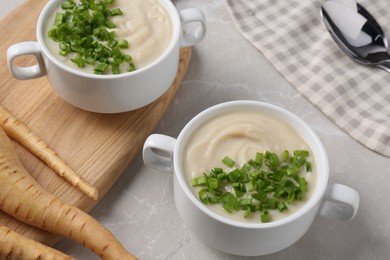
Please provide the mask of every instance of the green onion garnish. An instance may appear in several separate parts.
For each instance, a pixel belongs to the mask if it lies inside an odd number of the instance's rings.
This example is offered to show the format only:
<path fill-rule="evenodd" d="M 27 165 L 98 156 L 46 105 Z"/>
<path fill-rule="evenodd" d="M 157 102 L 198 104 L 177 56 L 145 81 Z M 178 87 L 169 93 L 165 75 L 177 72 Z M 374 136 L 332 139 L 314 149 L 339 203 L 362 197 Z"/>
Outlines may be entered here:
<path fill-rule="evenodd" d="M 105 74 L 110 66 L 113 74 L 119 74 L 123 63 L 126 71 L 134 71 L 136 68 L 130 55 L 123 53 L 120 49 L 128 49 L 129 43 L 124 39 L 116 39 L 115 32 L 108 30 L 117 27 L 110 17 L 124 14 L 119 8 L 109 10 L 108 6 L 115 0 L 80 0 L 79 4 L 71 0 L 66 0 L 61 6 L 63 12 L 59 12 L 55 15 L 55 19 L 52 26 L 48 32 L 48 36 L 59 44 L 59 54 L 63 56 L 73 53 L 75 57 L 70 60 L 80 68 L 88 64 L 93 66 L 95 74 Z"/>
<path fill-rule="evenodd" d="M 203 173 L 203 175 L 192 179 L 191 183 L 193 187 L 202 187 L 198 194 L 199 199 L 205 204 L 220 204 L 229 213 L 242 210 L 244 212 L 243 217 L 247 219 L 251 213 L 260 212 L 260 222 L 271 222 L 271 216 L 268 210 L 277 210 L 281 212 L 288 210 L 288 205 L 303 198 L 308 189 L 308 184 L 305 178 L 300 174 L 305 171 L 308 172 L 312 170 L 311 162 L 307 160 L 309 152 L 305 150 L 295 150 L 292 154 L 286 150 L 279 156 L 269 151 L 262 153 L 257 153 L 254 159 L 251 159 L 240 168 L 237 168 L 236 162 L 228 156 L 224 157 L 222 161 L 229 169 L 228 171 L 218 167 L 214 168 L 208 173 Z"/>
<path fill-rule="evenodd" d="M 223 158 L 222 162 L 229 167 L 233 167 L 235 163 L 236 162 L 229 157 L 227 156 Z"/>
<path fill-rule="evenodd" d="M 267 210 L 266 210 L 262 212 L 261 217 L 261 222 L 266 223 L 266 222 L 270 222 L 270 216 Z"/>

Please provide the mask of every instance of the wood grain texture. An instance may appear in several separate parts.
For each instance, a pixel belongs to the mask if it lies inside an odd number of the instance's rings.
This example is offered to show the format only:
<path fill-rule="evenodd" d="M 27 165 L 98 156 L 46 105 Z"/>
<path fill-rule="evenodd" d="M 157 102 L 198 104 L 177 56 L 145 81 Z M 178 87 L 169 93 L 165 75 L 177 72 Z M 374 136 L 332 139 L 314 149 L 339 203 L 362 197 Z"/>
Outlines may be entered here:
<path fill-rule="evenodd" d="M 101 114 L 84 111 L 69 105 L 54 93 L 45 77 L 32 80 L 22 81 L 14 79 L 8 69 L 6 61 L 6 52 L 9 46 L 18 42 L 35 40 L 36 23 L 40 12 L 46 1 L 34 0 L 28 0 L 0 21 L 0 29 L 3 36 L 0 45 L 0 103 L 26 124 L 48 144 L 76 171 L 99 190 L 99 200 L 107 192 L 140 150 L 146 138 L 154 129 L 172 100 L 186 72 L 191 56 L 191 48 L 181 48 L 179 70 L 175 80 L 167 92 L 152 104 L 137 110 L 125 113 L 113 114 Z M 37 158 L 18 144 L 14 143 L 18 156 L 25 167 L 38 182 L 47 190 L 62 199 L 88 212 L 98 203 L 90 199 L 61 178 Z M 5 225 L 28 237 L 49 245 L 55 244 L 59 237 L 37 229 L 19 222 L 0 211 L 0 224 Z M 17 59 L 18 65 L 31 65 L 35 61 L 30 57 Z"/>

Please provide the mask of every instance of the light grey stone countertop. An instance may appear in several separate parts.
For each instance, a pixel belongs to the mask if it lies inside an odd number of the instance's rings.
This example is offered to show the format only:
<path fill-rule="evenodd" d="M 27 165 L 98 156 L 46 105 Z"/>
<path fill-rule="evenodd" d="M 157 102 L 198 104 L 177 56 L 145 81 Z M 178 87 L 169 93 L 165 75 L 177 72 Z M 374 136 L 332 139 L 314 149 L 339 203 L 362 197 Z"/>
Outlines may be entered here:
<path fill-rule="evenodd" d="M 328 153 L 331 181 L 341 183 L 355 188 L 360 193 L 360 207 L 354 220 L 346 222 L 326 219 L 318 216 L 309 230 L 299 241 L 282 251 L 258 258 L 265 259 L 314 259 L 318 260 L 337 259 L 390 259 L 390 159 L 371 151 L 355 141 L 339 128 L 320 111 L 296 91 L 273 67 L 237 30 L 228 12 L 224 0 L 178 0 L 174 2 L 178 9 L 193 7 L 201 8 L 207 19 L 207 34 L 204 40 L 193 48 L 192 58 L 186 75 L 171 105 L 156 128 L 154 132 L 177 137 L 180 131 L 191 118 L 206 108 L 225 101 L 246 99 L 264 101 L 281 106 L 293 112 L 307 122 L 320 137 Z M 173 196 L 173 174 L 157 172 L 144 166 L 140 152 L 117 182 L 97 206 L 91 211 L 91 215 L 112 231 L 128 250 L 142 259 L 252 259 L 227 254 L 209 247 L 196 238 L 181 220 L 175 207 Z M 55 247 L 60 250 L 79 259 L 98 259 L 95 255 L 83 247 L 67 239 L 62 239 Z M 0 4 L 0 15 L 4 16 L 12 8 L 22 1 L 2 0 Z"/>

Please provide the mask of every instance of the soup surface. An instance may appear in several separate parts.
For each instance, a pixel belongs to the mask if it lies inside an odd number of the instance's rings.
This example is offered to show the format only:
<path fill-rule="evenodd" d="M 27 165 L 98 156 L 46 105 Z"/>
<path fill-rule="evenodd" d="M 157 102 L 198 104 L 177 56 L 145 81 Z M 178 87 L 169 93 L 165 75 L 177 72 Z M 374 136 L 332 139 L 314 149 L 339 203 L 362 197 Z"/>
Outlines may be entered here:
<path fill-rule="evenodd" d="M 300 208 L 307 200 L 315 187 L 316 179 L 316 169 L 313 155 L 308 145 L 298 132 L 286 123 L 274 118 L 269 115 L 253 111 L 238 111 L 219 115 L 198 128 L 189 139 L 189 141 L 185 149 L 184 156 L 183 168 L 189 183 L 191 183 L 191 179 L 210 172 L 214 167 L 219 167 L 228 172 L 232 170 L 221 161 L 226 155 L 234 160 L 237 164 L 240 167 L 249 160 L 255 157 L 257 151 L 262 153 L 269 151 L 280 155 L 285 150 L 293 151 L 296 150 L 306 150 L 310 152 L 308 159 L 312 164 L 312 172 L 305 171 L 301 173 L 308 183 L 308 190 L 305 194 L 302 200 L 294 202 L 288 205 L 288 210 L 283 211 L 273 210 L 269 211 L 272 221 L 278 220 L 291 214 Z M 248 218 L 243 218 L 243 211 L 235 211 L 231 213 L 225 211 L 221 205 L 217 204 L 211 204 L 206 206 L 219 214 L 228 218 L 243 222 L 248 222 L 259 223 L 260 216 L 260 212 L 250 214 Z M 192 187 L 193 193 L 198 196 L 199 187 Z"/>
<path fill-rule="evenodd" d="M 160 57 L 169 45 L 172 37 L 173 29 L 172 21 L 168 12 L 165 7 L 160 4 L 158 0 L 115 0 L 109 7 L 110 9 L 121 8 L 123 15 L 114 16 L 110 19 L 116 24 L 117 27 L 109 30 L 115 31 L 116 39 L 126 39 L 129 44 L 129 49 L 122 49 L 123 52 L 132 56 L 133 61 L 137 69 L 141 68 L 151 63 Z M 57 59 L 71 67 L 87 72 L 93 73 L 93 66 L 86 64 L 85 68 L 79 68 L 71 60 L 76 55 L 71 53 L 66 56 L 59 55 L 59 49 L 58 42 L 54 41 L 48 37 L 46 32 L 45 38 L 45 42 L 49 50 Z M 51 16 L 48 23 L 45 31 L 48 32 L 54 21 L 56 12 L 63 12 L 60 6 Z M 124 68 L 121 68 L 122 73 L 126 71 Z M 111 72 L 109 69 L 107 73 Z"/>

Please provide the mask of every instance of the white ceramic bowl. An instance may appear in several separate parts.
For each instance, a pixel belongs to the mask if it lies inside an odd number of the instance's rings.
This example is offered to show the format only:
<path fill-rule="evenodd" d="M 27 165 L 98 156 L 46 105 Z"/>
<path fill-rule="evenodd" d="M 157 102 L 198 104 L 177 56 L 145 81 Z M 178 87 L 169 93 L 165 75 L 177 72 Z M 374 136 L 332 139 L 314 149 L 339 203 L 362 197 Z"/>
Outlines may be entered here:
<path fill-rule="evenodd" d="M 175 78 L 178 69 L 180 48 L 191 46 L 202 40 L 205 34 L 205 19 L 203 13 L 198 9 L 186 9 L 178 12 L 170 0 L 158 0 L 166 9 L 171 17 L 173 28 L 173 35 L 168 47 L 159 58 L 150 64 L 135 71 L 114 75 L 97 75 L 81 71 L 62 63 L 48 50 L 44 40 L 45 28 L 52 13 L 64 0 L 53 0 L 48 2 L 40 14 L 37 24 L 37 42 L 23 42 L 12 45 L 7 52 L 8 67 L 15 78 L 25 80 L 47 75 L 48 79 L 56 93 L 66 101 L 75 106 L 85 110 L 104 113 L 113 113 L 129 111 L 142 107 L 152 102 L 162 95 L 170 86 Z M 29 67 L 19 67 L 13 63 L 16 58 L 23 55 L 34 55 L 37 61 L 36 65 Z M 191 22 L 199 25 L 183 34 L 183 27 Z"/>
<path fill-rule="evenodd" d="M 288 111 L 275 105 L 254 101 L 234 101 L 217 105 L 202 112 L 193 118 L 183 129 L 177 139 L 163 135 L 153 134 L 146 140 L 143 150 L 143 156 L 145 164 L 157 170 L 174 173 L 174 196 L 177 209 L 184 222 L 200 239 L 211 246 L 223 251 L 237 255 L 254 256 L 269 254 L 286 248 L 302 237 L 309 228 L 317 214 L 327 217 L 346 220 L 355 217 L 359 202 L 359 195 L 353 188 L 339 184 L 328 184 L 329 174 L 328 161 L 325 149 L 317 136 L 307 124 L 295 115 Z M 207 121 L 220 114 L 238 110 L 246 110 L 257 111 L 261 113 L 266 113 L 289 124 L 301 134 L 313 152 L 317 170 L 316 187 L 308 201 L 296 212 L 282 219 L 267 223 L 246 223 L 235 221 L 219 215 L 200 202 L 191 190 L 190 184 L 184 174 L 183 155 L 186 144 L 198 127 Z"/>

